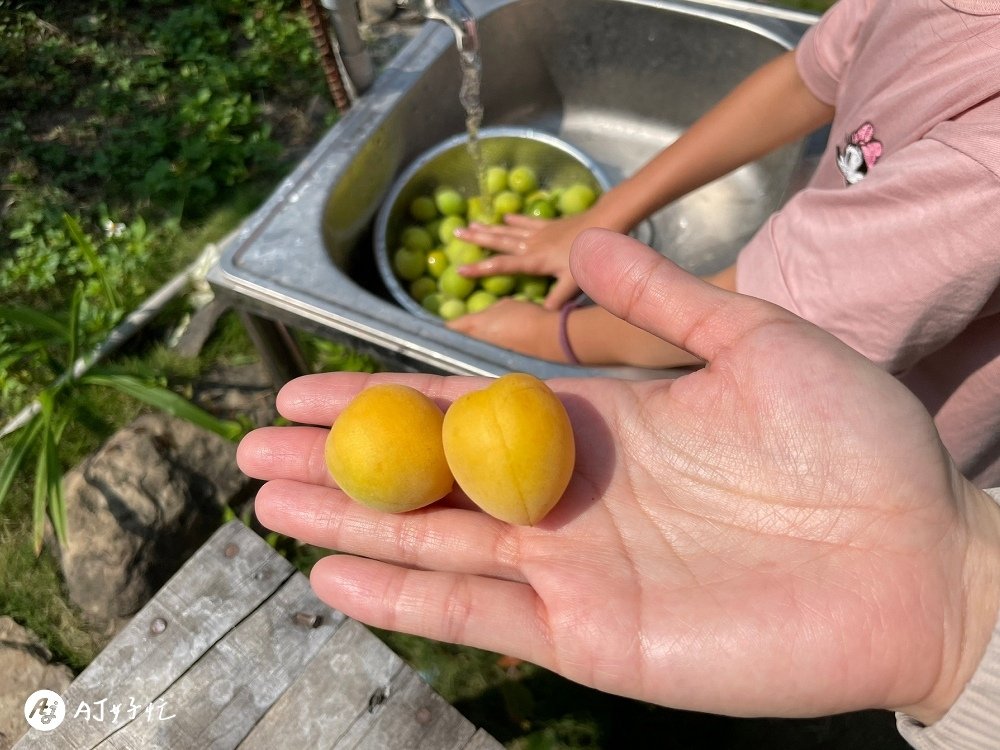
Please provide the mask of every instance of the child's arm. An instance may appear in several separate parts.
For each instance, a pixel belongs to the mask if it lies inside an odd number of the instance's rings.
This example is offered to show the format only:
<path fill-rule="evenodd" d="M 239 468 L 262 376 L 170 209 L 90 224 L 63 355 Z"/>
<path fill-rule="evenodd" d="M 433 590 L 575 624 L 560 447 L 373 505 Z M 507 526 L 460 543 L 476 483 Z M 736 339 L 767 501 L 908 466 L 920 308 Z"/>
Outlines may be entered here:
<path fill-rule="evenodd" d="M 573 352 L 582 364 L 598 365 L 621 364 L 650 368 L 679 367 L 702 364 L 702 360 L 686 351 L 663 340 L 617 317 L 600 307 L 594 306 L 573 311 L 566 320 L 566 335 Z M 729 291 L 735 291 L 735 264 L 703 280 Z"/>
<path fill-rule="evenodd" d="M 602 196 L 592 210 L 595 217 L 613 226 L 608 227 L 624 233 L 630 230 L 646 217 L 676 199 L 814 130 L 832 119 L 834 108 L 814 97 L 799 75 L 793 51 L 789 51 L 766 64 L 746 79 L 675 141 L 635 174 Z"/>
<path fill-rule="evenodd" d="M 497 250 L 502 253 L 482 262 L 463 267 L 463 274 L 474 276 L 519 272 L 556 275 L 559 281 L 545 306 L 555 310 L 577 290 L 568 271 L 568 255 L 571 242 L 584 227 L 600 227 L 626 233 L 646 217 L 677 198 L 821 126 L 832 118 L 833 107 L 815 98 L 799 75 L 793 52 L 788 52 L 759 68 L 677 139 L 635 174 L 604 194 L 587 213 L 528 229 L 522 226 L 472 227 L 461 232 L 462 238 Z"/>
<path fill-rule="evenodd" d="M 566 320 L 566 334 L 573 352 L 582 365 L 629 365 L 648 368 L 660 368 L 679 367 L 702 364 L 701 359 L 613 315 L 599 306 L 590 306 L 573 311 Z"/>
<path fill-rule="evenodd" d="M 652 368 L 679 367 L 700 364 L 701 360 L 687 352 L 615 316 L 596 305 L 572 311 L 566 319 L 566 335 L 574 354 L 582 365 L 628 365 Z M 503 300 L 481 313 L 461 317 L 447 324 L 450 328 L 503 347 L 552 361 L 567 362 L 567 357 L 560 344 L 560 313 L 543 309 L 534 303 Z M 735 292 L 735 266 L 731 266 L 704 280 L 720 288 Z"/>

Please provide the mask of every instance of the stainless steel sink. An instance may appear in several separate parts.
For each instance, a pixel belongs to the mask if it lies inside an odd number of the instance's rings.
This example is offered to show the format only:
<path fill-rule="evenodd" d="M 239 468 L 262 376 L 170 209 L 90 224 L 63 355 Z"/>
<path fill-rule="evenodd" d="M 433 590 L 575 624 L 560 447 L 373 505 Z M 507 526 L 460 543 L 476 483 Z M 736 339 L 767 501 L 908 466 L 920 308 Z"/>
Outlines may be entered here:
<path fill-rule="evenodd" d="M 373 219 L 396 176 L 423 151 L 463 130 L 464 116 L 458 98 L 460 71 L 453 35 L 444 25 L 429 23 L 392 61 L 371 88 L 240 230 L 209 277 L 218 292 L 264 318 L 347 339 L 384 360 L 388 366 L 457 373 L 500 374 L 514 369 L 544 376 L 614 373 L 631 377 L 660 376 L 664 372 L 561 366 L 511 352 L 469 338 L 410 314 L 391 300 L 376 271 L 372 241 Z M 661 2 L 654 0 L 471 0 L 467 4 L 478 20 L 483 68 L 484 125 L 522 125 L 549 131 L 582 149 L 616 181 L 635 170 L 682 131 L 753 69 L 794 45 L 815 17 L 739 1 Z M 705 187 L 659 212 L 650 222 L 652 246 L 694 273 L 709 273 L 727 265 L 769 214 L 810 174 L 820 150 L 817 138 L 790 146 Z"/>

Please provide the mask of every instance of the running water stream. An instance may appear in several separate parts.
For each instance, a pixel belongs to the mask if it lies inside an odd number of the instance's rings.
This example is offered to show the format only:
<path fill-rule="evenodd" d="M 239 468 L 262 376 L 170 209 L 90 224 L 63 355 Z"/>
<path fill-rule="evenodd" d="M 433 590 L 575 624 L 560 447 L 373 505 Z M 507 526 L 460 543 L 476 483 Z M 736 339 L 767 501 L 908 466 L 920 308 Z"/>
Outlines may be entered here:
<path fill-rule="evenodd" d="M 460 50 L 459 55 L 462 77 L 459 98 L 465 112 L 465 120 L 468 137 L 467 148 L 476 173 L 479 191 L 485 210 L 489 210 L 489 195 L 486 186 L 486 171 L 481 152 L 478 136 L 484 113 L 480 95 L 482 63 L 478 50 Z"/>

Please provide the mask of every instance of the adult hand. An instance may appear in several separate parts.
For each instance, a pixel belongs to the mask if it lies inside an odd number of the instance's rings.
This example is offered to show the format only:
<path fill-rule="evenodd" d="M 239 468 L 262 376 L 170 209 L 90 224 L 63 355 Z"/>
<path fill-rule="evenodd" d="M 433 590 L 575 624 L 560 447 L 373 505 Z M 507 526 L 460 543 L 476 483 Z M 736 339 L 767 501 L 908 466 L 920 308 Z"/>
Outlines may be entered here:
<path fill-rule="evenodd" d="M 473 224 L 454 233 L 458 237 L 499 253 L 479 262 L 463 266 L 460 273 L 473 278 L 498 274 L 525 274 L 554 276 L 556 280 L 546 298 L 544 305 L 547 310 L 557 310 L 579 292 L 579 288 L 570 271 L 569 256 L 572 242 L 580 232 L 589 227 L 597 226 L 590 212 L 553 220 L 548 220 L 512 214 L 504 217 L 505 223 L 500 225 Z"/>
<path fill-rule="evenodd" d="M 257 495 L 257 517 L 274 530 L 347 553 L 322 559 L 312 571 L 313 587 L 326 602 L 365 623 L 519 656 L 598 689 L 675 707 L 739 715 L 820 715 L 869 707 L 893 707 L 932 723 L 951 705 L 980 659 L 997 615 L 999 513 L 988 498 L 957 474 L 920 403 L 896 381 L 832 337 L 773 305 L 711 287 L 626 237 L 590 230 L 575 242 L 572 269 L 589 295 L 611 311 L 705 359 L 708 366 L 674 380 L 632 382 L 592 378 L 549 381 L 569 411 L 577 440 L 576 470 L 561 503 L 536 527 L 510 526 L 463 505 L 458 491 L 447 502 L 403 515 L 383 515 L 353 503 L 335 488 L 323 465 L 324 428 L 303 426 L 255 430 L 239 447 L 239 465 L 252 476 L 270 480 Z M 328 426 L 354 394 L 374 382 L 405 382 L 445 405 L 485 380 L 409 375 L 329 374 L 298 378 L 279 392 L 278 408 L 287 419 Z"/>
<path fill-rule="evenodd" d="M 559 314 L 545 309 L 537 303 L 503 298 L 481 312 L 464 315 L 448 323 L 449 328 L 490 343 L 525 354 L 553 361 L 567 361 L 558 344 Z"/>

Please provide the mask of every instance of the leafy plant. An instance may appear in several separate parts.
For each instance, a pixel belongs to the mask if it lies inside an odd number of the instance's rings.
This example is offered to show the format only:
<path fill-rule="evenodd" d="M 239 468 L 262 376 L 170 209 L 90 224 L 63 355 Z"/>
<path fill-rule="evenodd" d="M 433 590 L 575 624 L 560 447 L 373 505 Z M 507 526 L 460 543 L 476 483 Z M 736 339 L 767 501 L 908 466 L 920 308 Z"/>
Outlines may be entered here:
<path fill-rule="evenodd" d="M 50 519 L 58 541 L 64 545 L 67 536 L 66 513 L 61 491 L 62 467 L 57 451 L 65 428 L 78 407 L 77 401 L 91 398 L 90 390 L 96 388 L 111 388 L 153 407 L 186 420 L 231 440 L 237 440 L 245 431 L 245 426 L 236 421 L 220 420 L 159 383 L 151 382 L 111 368 L 95 367 L 78 379 L 70 377 L 63 378 L 42 391 L 37 397 L 38 411 L 22 426 L 4 439 L 15 439 L 14 446 L 0 469 L 0 505 L 5 498 L 17 473 L 31 455 L 36 457 L 33 504 L 35 553 L 41 550 L 46 512 Z M 64 331 L 69 351 L 73 352 L 76 342 L 75 325 L 71 323 Z M 20 316 L 26 311 L 16 308 L 0 307 L 0 315 Z M 58 323 L 53 317 L 44 324 L 48 329 Z M 74 360 L 69 360 L 65 372 L 69 373 Z"/>
<path fill-rule="evenodd" d="M 143 267 L 147 259 L 168 235 L 161 227 L 160 233 L 149 232 L 142 218 L 138 217 L 128 226 L 114 222 L 101 210 L 106 231 L 95 239 L 83 229 L 81 220 L 67 213 L 60 214 L 58 226 L 49 217 L 50 210 L 36 206 L 21 214 L 24 223 L 12 235 L 24 242 L 12 256 L 0 263 L 0 296 L 10 308 L 18 310 L 18 314 L 0 316 L 0 412 L 15 412 L 35 396 L 39 384 L 50 382 L 61 374 L 48 351 L 67 342 L 65 328 L 69 319 L 77 326 L 76 341 L 82 342 L 103 336 L 117 324 L 127 310 L 137 305 L 145 293 L 149 273 Z M 79 287 L 81 291 L 79 300 L 71 304 L 76 313 L 67 318 L 61 313 L 43 313 L 44 310 L 65 310 L 70 306 L 73 293 Z"/>
<path fill-rule="evenodd" d="M 37 408 L 28 421 L 10 434 L 17 436 L 13 448 L 0 468 L 0 504 L 2 504 L 18 472 L 31 455 L 35 456 L 33 507 L 33 539 L 36 554 L 40 552 L 43 538 L 45 516 L 49 517 L 58 542 L 65 545 L 67 537 L 67 521 L 61 483 L 63 472 L 58 450 L 64 431 L 74 414 L 81 408 L 80 401 L 88 401 L 92 388 L 111 388 L 139 401 L 233 440 L 237 439 L 246 429 L 236 421 L 220 420 L 191 403 L 161 384 L 108 367 L 93 367 L 79 375 L 89 362 L 80 358 L 85 288 L 84 282 L 77 282 L 66 320 L 28 308 L 17 306 L 0 306 L 0 319 L 11 321 L 37 332 L 40 341 L 57 343 L 65 348 L 65 359 L 59 361 L 47 346 L 30 346 L 50 360 L 53 370 L 61 372 L 59 376 L 36 396 Z M 81 251 L 95 267 L 106 302 L 113 307 L 120 306 L 120 297 L 110 282 L 92 244 L 72 218 L 66 216 L 68 230 Z"/>

